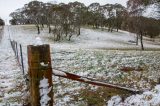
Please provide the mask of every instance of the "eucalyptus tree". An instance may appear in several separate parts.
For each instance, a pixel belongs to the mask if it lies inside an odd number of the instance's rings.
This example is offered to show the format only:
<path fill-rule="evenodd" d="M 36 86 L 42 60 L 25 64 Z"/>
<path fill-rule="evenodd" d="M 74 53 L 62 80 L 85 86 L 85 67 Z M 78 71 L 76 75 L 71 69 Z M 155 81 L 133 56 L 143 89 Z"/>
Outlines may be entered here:
<path fill-rule="evenodd" d="M 114 25 L 115 21 L 114 23 L 115 18 L 115 14 L 116 10 L 115 12 L 113 4 L 105 4 L 104 6 L 105 12 L 105 16 L 107 20 L 107 23 L 108 31 L 111 31 L 112 33 Z"/>
<path fill-rule="evenodd" d="M 54 37 L 56 41 L 57 41 L 61 40 L 64 35 L 69 40 L 70 40 L 72 36 L 74 31 L 75 31 L 74 26 L 74 15 L 70 10 L 70 6 L 66 4 L 62 3 L 58 5 L 53 5 L 51 9 L 51 14 L 50 12 L 52 19 L 52 25 L 54 26 L 53 31 Z"/>
<path fill-rule="evenodd" d="M 101 16 L 100 9 L 100 4 L 98 3 L 93 3 L 88 6 L 88 11 L 89 11 L 92 13 L 90 14 L 92 18 L 90 19 L 90 23 L 92 23 L 93 27 L 98 28 L 99 28 L 100 24 L 101 19 L 100 21 L 101 17 L 100 19 Z"/>
<path fill-rule="evenodd" d="M 136 44 L 138 45 L 138 36 L 140 39 L 141 45 L 141 49 L 144 50 L 143 41 L 143 36 L 145 35 L 145 31 L 144 28 L 145 24 L 142 16 L 145 9 L 145 7 L 146 6 L 142 5 L 141 6 L 142 0 L 130 0 L 127 2 L 127 6 L 130 16 L 131 17 L 135 17 L 133 18 L 132 18 L 131 22 L 133 23 L 134 29 L 135 34 L 136 32 L 137 38 L 136 42 L 137 42 Z M 132 27 L 130 27 L 130 30 L 132 30 Z"/>
<path fill-rule="evenodd" d="M 149 36 L 151 38 L 155 38 L 155 37 L 160 35 L 160 25 L 159 20 L 153 18 L 143 17 L 145 16 L 142 16 L 138 17 L 132 17 L 128 18 L 130 19 L 129 25 L 128 23 L 128 27 L 132 30 L 129 30 L 134 33 L 138 31 L 136 30 L 143 31 L 138 33 L 143 33 L 143 36 Z M 139 20 L 139 17 L 141 19 L 141 23 L 138 23 L 132 20 Z M 139 28 L 141 29 L 138 29 Z"/>
<path fill-rule="evenodd" d="M 88 26 L 92 25 L 93 27 L 93 18 L 92 20 L 93 16 L 93 14 L 90 10 L 89 12 L 89 8 L 87 7 L 84 8 L 83 19 L 83 25 L 87 25 Z"/>
<path fill-rule="evenodd" d="M 30 2 L 24 6 L 25 10 L 22 12 L 36 25 L 37 29 L 39 35 L 40 33 L 40 25 L 42 24 L 43 27 L 43 21 L 44 15 L 43 11 L 44 7 L 45 7 L 43 2 L 36 1 L 32 1 Z"/>
<path fill-rule="evenodd" d="M 135 1 L 138 5 L 145 6 L 146 6 L 154 4 L 159 4 L 160 2 L 159 0 L 134 0 L 134 3 Z"/>
<path fill-rule="evenodd" d="M 137 0 L 139 6 L 145 7 L 146 8 L 150 6 L 150 5 L 154 5 L 154 8 L 158 9 L 157 10 L 153 12 L 156 12 L 157 13 L 157 17 L 156 18 L 160 19 L 160 0 Z"/>
<path fill-rule="evenodd" d="M 50 12 L 52 19 L 52 24 L 54 27 L 52 31 L 54 35 L 54 40 L 59 41 L 61 38 L 63 34 L 63 26 L 62 22 L 63 24 L 62 19 L 62 15 L 61 17 L 63 10 L 63 8 L 59 5 L 53 5 Z"/>
<path fill-rule="evenodd" d="M 12 20 L 10 20 L 10 24 L 14 25 L 18 25 L 19 21 L 18 23 L 19 17 L 18 13 L 19 14 L 18 12 L 12 12 L 10 15 L 11 18 L 12 16 Z"/>
<path fill-rule="evenodd" d="M 74 17 L 73 15 L 74 25 L 75 29 L 77 29 L 77 35 L 80 35 L 81 24 L 82 26 L 84 19 L 83 21 L 84 17 L 84 14 L 86 7 L 84 4 L 76 1 L 77 2 L 71 2 L 68 4 L 70 8 L 70 11 L 73 13 Z"/>
<path fill-rule="evenodd" d="M 12 20 L 10 20 L 10 23 L 16 25 L 23 24 L 27 24 L 28 22 L 28 21 L 27 17 L 23 14 L 24 8 L 20 8 L 18 9 L 14 12 L 13 12 L 8 16 L 12 17 Z"/>
<path fill-rule="evenodd" d="M 150 38 L 154 38 L 160 35 L 160 23 L 159 22 L 160 20 L 152 18 L 145 18 L 145 24 L 146 22 L 145 29 L 146 35 L 150 37 Z"/>
<path fill-rule="evenodd" d="M 44 3 L 43 11 L 42 11 L 44 15 L 43 23 L 47 24 L 49 34 L 50 32 L 51 34 L 51 27 L 53 18 L 52 14 L 53 16 L 53 13 L 54 9 L 53 11 L 55 4 L 48 3 Z"/>
<path fill-rule="evenodd" d="M 118 29 L 121 29 L 121 26 L 124 18 L 122 17 L 125 17 L 126 10 L 125 7 L 120 4 L 114 4 L 114 9 L 116 13 L 115 16 L 115 26 L 117 30 L 118 33 Z"/>
<path fill-rule="evenodd" d="M 134 20 L 132 20 L 134 24 L 135 28 L 135 33 L 137 34 L 137 38 L 138 39 L 138 35 L 140 36 L 141 46 L 142 49 L 144 49 L 143 46 L 143 36 L 149 35 L 147 36 L 153 37 L 158 36 L 160 32 L 160 27 L 159 27 L 160 25 L 159 20 L 153 18 L 149 18 L 145 17 L 142 16 L 148 6 L 152 5 L 156 5 L 158 10 L 158 15 L 159 17 L 157 18 L 160 18 L 160 1 L 158 0 L 129 0 L 127 4 L 129 10 L 130 16 L 132 16 L 137 17 L 132 19 Z M 138 44 L 138 40 L 137 41 Z M 132 27 L 131 28 L 132 30 Z"/>
<path fill-rule="evenodd" d="M 62 10 L 60 16 L 61 14 L 61 26 L 63 30 L 63 34 L 64 33 L 66 37 L 69 36 L 69 41 L 70 39 L 71 38 L 73 34 L 70 32 L 74 32 L 74 30 L 75 30 L 73 25 L 74 23 L 74 12 L 73 14 L 70 10 L 70 6 L 66 4 L 62 4 L 61 6 Z"/>
<path fill-rule="evenodd" d="M 102 30 L 103 32 L 106 22 L 106 17 L 105 10 L 105 6 L 102 5 L 100 6 L 98 12 L 99 10 L 99 23 Z"/>

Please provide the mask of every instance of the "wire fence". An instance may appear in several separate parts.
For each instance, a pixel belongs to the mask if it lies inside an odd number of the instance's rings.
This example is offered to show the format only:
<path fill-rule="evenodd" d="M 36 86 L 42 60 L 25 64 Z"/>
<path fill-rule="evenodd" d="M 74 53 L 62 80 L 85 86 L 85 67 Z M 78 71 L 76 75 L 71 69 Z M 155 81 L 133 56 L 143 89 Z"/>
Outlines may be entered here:
<path fill-rule="evenodd" d="M 27 55 L 23 49 L 27 47 L 28 46 L 24 46 L 16 41 L 12 39 L 12 38 L 9 26 L 6 28 L 8 28 L 7 31 L 8 29 L 9 40 L 10 44 L 15 56 L 16 61 L 19 67 L 22 72 L 24 80 L 27 86 L 28 86 L 29 82 L 28 84 L 29 78 L 27 74 L 28 72 L 27 73 L 28 68 L 27 63 Z"/>
<path fill-rule="evenodd" d="M 10 39 L 10 43 L 15 55 L 17 62 L 21 69 L 23 73 L 23 76 L 25 74 L 24 63 L 23 55 L 22 46 L 21 44 L 17 45 L 19 44 L 15 41 L 11 41 Z"/>

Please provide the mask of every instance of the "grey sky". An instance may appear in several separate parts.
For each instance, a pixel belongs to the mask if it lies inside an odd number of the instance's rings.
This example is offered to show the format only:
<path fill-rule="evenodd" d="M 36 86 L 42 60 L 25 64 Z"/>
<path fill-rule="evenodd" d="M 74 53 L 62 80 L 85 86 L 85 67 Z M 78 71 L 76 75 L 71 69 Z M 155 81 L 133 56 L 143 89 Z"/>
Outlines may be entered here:
<path fill-rule="evenodd" d="M 9 14 L 18 8 L 19 8 L 23 7 L 23 5 L 31 1 L 34 1 L 32 0 L 0 0 L 0 17 L 6 21 L 7 21 L 11 18 L 9 18 Z M 56 0 L 58 3 L 63 2 L 65 3 L 77 1 L 81 2 L 87 5 L 88 5 L 94 2 L 98 2 L 103 5 L 104 4 L 108 3 L 112 4 L 119 3 L 125 6 L 126 6 L 126 4 L 127 0 Z M 37 0 L 40 1 L 45 2 L 52 1 L 56 1 L 54 0 Z"/>

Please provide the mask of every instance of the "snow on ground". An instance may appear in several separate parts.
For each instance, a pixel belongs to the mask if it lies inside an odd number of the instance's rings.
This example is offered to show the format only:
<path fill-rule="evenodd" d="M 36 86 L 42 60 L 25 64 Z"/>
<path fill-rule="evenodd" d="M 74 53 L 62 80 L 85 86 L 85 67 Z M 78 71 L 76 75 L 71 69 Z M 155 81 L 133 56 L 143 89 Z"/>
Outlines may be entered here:
<path fill-rule="evenodd" d="M 25 65 L 25 69 L 27 70 L 27 45 L 36 44 L 40 42 L 42 44 L 51 44 L 52 62 L 53 68 L 59 69 L 77 74 L 83 76 L 94 78 L 104 82 L 115 84 L 131 88 L 143 90 L 147 90 L 152 88 L 158 81 L 160 69 L 160 51 L 135 51 L 141 47 L 129 42 L 135 40 L 135 36 L 127 32 L 123 31 L 110 33 L 105 31 L 101 32 L 100 30 L 86 29 L 82 28 L 82 34 L 78 37 L 73 37 L 71 42 L 66 41 L 62 42 L 54 42 L 49 38 L 52 38 L 52 34 L 48 34 L 48 30 L 44 29 L 40 35 L 37 34 L 35 26 L 10 26 L 9 30 L 11 34 L 11 38 L 18 42 L 20 44 L 22 44 L 23 49 L 23 53 Z M 82 101 L 87 97 L 83 95 L 79 97 L 82 88 L 86 91 L 90 85 L 52 76 L 55 84 L 54 88 L 55 104 L 57 106 L 68 106 L 74 105 L 72 106 L 81 105 L 86 106 L 88 105 Z M 6 40 L 3 40 L 2 46 L 2 50 L 4 57 L 1 54 L 2 58 L 0 61 L 5 60 L 5 56 L 9 53 L 9 59 L 14 57 L 9 44 L 5 44 L 7 40 L 9 38 L 4 37 Z M 160 47 L 157 42 L 144 41 L 144 45 L 149 49 L 153 49 L 158 50 Z M 124 49 L 122 50 L 108 50 L 110 49 Z M 91 86 L 92 89 L 98 89 L 98 88 Z M 14 66 L 15 62 L 9 63 Z M 90 94 L 86 95 L 90 98 Z M 11 53 L 8 52 L 8 47 Z M 107 91 L 105 89 L 102 93 Z M 17 72 L 21 70 L 17 70 Z M 88 100 L 84 101 L 87 102 Z M 7 32 L 7 30 L 4 31 Z"/>
<path fill-rule="evenodd" d="M 56 48 L 61 49 L 59 48 L 66 49 L 82 49 L 86 48 L 103 49 L 125 49 L 139 49 L 140 47 L 128 41 L 135 41 L 136 38 L 135 35 L 125 31 L 113 32 L 112 33 L 110 32 L 98 30 L 96 30 L 84 28 L 81 29 L 81 35 L 77 37 L 76 35 L 71 38 L 72 40 L 72 42 L 66 42 L 68 41 L 62 42 L 54 42 L 54 41 L 50 39 L 53 38 L 53 34 L 48 34 L 48 29 L 45 28 L 41 33 L 39 36 L 36 31 L 36 27 L 31 25 L 27 25 L 29 26 L 11 26 L 10 29 L 13 40 L 14 39 L 20 43 L 21 43 L 24 45 L 34 44 L 36 40 L 37 37 L 43 39 L 42 42 L 43 43 L 50 44 L 54 47 L 52 48 Z M 160 46 L 159 43 L 148 41 L 144 41 L 144 47 L 149 48 L 159 48 L 160 50 Z M 25 38 L 25 40 L 21 40 L 24 38 Z"/>
<path fill-rule="evenodd" d="M 148 90 L 154 87 L 159 81 L 158 82 L 160 71 L 160 51 L 137 51 L 133 50 L 129 51 L 109 50 L 78 50 L 55 50 L 54 49 L 52 61 L 53 67 L 58 69 L 63 70 L 77 74 L 83 76 L 94 78 L 104 82 L 119 85 L 125 87 L 132 88 L 140 90 Z M 57 102 L 62 101 L 64 101 L 64 98 L 59 95 L 69 94 L 70 95 L 78 92 L 79 87 L 85 88 L 87 85 L 81 83 L 77 83 L 73 82 L 60 78 L 61 79 L 56 79 L 54 78 L 55 83 L 58 87 L 54 89 L 58 90 L 56 94 Z M 72 102 L 72 96 L 70 99 L 71 99 Z M 66 104 L 66 101 L 65 103 L 62 104 Z"/>
<path fill-rule="evenodd" d="M 4 30 L 4 34 L 2 35 L 0 35 L 1 40 L 2 39 L 0 43 L 0 106 L 8 106 L 10 103 L 10 106 L 19 106 L 22 102 L 22 98 L 24 89 L 23 89 L 24 87 L 22 81 L 23 83 L 23 78 L 22 71 L 20 71 L 20 70 L 15 59 L 15 58 L 14 54 L 10 45 L 9 38 L 7 31 L 7 27 L 5 27 Z"/>
<path fill-rule="evenodd" d="M 113 51 L 100 50 L 94 51 L 96 50 L 76 50 L 78 51 L 70 52 L 63 52 L 54 52 L 52 61 L 53 67 L 78 74 L 82 76 L 87 76 L 95 78 L 103 79 L 103 81 L 111 83 L 118 84 L 122 86 L 131 87 L 131 88 L 140 89 L 150 88 L 151 86 L 151 82 L 157 82 L 159 77 L 160 65 L 159 51 L 147 51 L 143 52 L 139 51 L 118 51 L 113 50 Z M 148 79 L 146 83 L 146 78 Z"/>
<path fill-rule="evenodd" d="M 123 102 L 122 99 L 120 96 L 114 96 L 111 98 L 112 99 L 108 101 L 108 106 L 159 106 L 160 104 L 160 85 L 157 85 L 153 90 L 144 92 L 143 94 L 131 95 L 133 96 L 127 97 Z"/>
<path fill-rule="evenodd" d="M 0 30 L 4 29 L 2 28 L 4 27 L 0 26 Z"/>

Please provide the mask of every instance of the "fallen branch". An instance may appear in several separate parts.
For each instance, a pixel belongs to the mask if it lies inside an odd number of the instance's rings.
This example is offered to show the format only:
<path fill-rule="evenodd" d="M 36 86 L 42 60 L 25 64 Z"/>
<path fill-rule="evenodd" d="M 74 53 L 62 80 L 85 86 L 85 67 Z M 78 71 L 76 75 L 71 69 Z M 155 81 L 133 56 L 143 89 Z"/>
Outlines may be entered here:
<path fill-rule="evenodd" d="M 80 76 L 70 73 L 62 71 L 61 71 L 54 69 L 53 71 L 53 75 L 69 79 L 74 80 L 81 82 L 82 82 L 94 85 L 106 87 L 117 89 L 121 90 L 128 91 L 128 92 L 133 94 L 142 93 L 142 91 L 137 90 L 129 88 L 119 86 L 115 85 L 102 82 L 98 81 L 97 81 L 94 79 L 89 78 Z"/>

